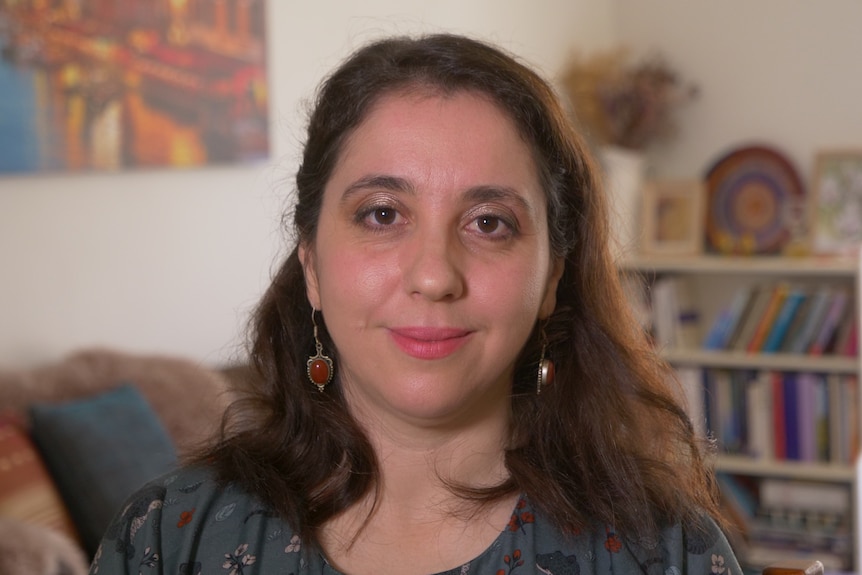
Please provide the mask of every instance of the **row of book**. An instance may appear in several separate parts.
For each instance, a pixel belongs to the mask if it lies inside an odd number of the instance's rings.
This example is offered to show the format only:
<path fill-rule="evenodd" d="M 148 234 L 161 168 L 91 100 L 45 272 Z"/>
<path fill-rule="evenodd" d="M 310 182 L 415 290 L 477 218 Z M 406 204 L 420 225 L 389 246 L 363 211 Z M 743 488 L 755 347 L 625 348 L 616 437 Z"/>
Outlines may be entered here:
<path fill-rule="evenodd" d="M 634 308 L 644 327 L 652 336 L 656 344 L 662 347 L 679 348 L 696 348 L 700 346 L 701 315 L 696 300 L 690 278 L 678 276 L 664 276 L 657 279 L 649 290 L 642 290 L 632 298 L 635 302 Z"/>
<path fill-rule="evenodd" d="M 774 284 L 742 286 L 736 290 L 728 304 L 715 318 L 702 343 L 705 349 L 740 351 L 755 353 L 773 353 L 777 352 L 816 355 L 830 354 L 853 356 L 857 355 L 858 328 L 855 319 L 853 299 L 846 286 L 824 285 L 809 289 L 781 282 Z"/>
<path fill-rule="evenodd" d="M 796 372 L 713 369 L 702 369 L 703 416 L 707 434 L 714 438 L 723 452 L 776 460 L 845 464 L 853 463 L 859 447 L 859 412 L 858 383 L 856 375 Z"/>
<path fill-rule="evenodd" d="M 828 571 L 849 571 L 852 567 L 853 546 L 851 524 L 852 496 L 848 484 L 719 473 L 717 477 L 725 513 L 734 527 L 728 533 L 739 560 L 749 571 L 759 573 L 762 568 L 769 564 L 794 558 L 820 560 Z"/>

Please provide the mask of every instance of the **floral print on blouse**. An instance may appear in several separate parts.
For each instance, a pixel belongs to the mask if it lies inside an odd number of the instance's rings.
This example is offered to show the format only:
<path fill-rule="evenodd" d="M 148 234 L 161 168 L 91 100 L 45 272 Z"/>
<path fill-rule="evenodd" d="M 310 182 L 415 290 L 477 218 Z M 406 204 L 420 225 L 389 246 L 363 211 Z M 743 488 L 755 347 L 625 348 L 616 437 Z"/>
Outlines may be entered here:
<path fill-rule="evenodd" d="M 252 496 L 235 486 L 220 486 L 205 468 L 187 468 L 153 481 L 132 496 L 107 530 L 91 566 L 90 575 L 340 575 L 317 549 L 304 549 L 302 541 L 286 522 Z M 712 521 L 705 520 L 706 528 L 686 530 L 679 525 L 661 531 L 654 539 L 629 540 L 608 526 L 565 538 L 524 498 L 520 498 L 507 525 L 494 542 L 480 555 L 468 563 L 439 575 L 489 574 L 500 575 L 743 575 L 725 537 Z"/>

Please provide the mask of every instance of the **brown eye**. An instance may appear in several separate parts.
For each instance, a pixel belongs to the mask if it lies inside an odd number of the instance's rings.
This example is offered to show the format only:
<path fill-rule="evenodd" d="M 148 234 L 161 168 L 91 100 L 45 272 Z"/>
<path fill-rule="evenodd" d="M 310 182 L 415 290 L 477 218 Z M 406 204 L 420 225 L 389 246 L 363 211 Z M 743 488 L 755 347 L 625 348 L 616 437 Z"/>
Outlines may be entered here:
<path fill-rule="evenodd" d="M 492 216 L 482 216 L 476 219 L 476 223 L 478 230 L 483 233 L 490 234 L 495 232 L 499 229 L 500 225 L 500 219 L 496 217 Z"/>
<path fill-rule="evenodd" d="M 388 208 L 377 208 L 372 215 L 375 223 L 381 225 L 390 225 L 394 223 L 396 218 L 397 213 L 394 209 Z"/>

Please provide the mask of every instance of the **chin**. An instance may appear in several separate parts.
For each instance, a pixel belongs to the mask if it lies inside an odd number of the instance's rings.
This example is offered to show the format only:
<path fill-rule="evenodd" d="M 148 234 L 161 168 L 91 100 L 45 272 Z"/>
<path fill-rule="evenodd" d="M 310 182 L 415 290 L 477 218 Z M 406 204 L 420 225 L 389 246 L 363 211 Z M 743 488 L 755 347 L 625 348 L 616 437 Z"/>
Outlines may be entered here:
<path fill-rule="evenodd" d="M 463 388 L 455 390 L 441 390 L 439 386 L 430 389 L 416 390 L 412 393 L 405 393 L 389 398 L 388 402 L 392 410 L 419 427 L 462 427 L 485 421 L 489 418 L 503 418 L 508 416 L 509 409 L 502 399 L 494 399 L 488 390 L 472 390 L 466 394 Z"/>

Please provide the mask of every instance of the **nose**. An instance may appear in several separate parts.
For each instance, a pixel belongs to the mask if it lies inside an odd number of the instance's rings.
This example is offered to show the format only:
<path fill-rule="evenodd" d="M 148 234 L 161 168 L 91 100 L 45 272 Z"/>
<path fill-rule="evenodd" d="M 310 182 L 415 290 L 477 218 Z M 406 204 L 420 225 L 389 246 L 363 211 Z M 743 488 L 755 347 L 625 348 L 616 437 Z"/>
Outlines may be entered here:
<path fill-rule="evenodd" d="M 409 243 L 411 248 L 405 251 L 403 264 L 405 288 L 410 294 L 422 297 L 430 301 L 441 301 L 458 299 L 464 294 L 466 285 L 462 271 L 463 255 L 457 240 L 449 237 L 444 233 L 416 233 Z"/>

